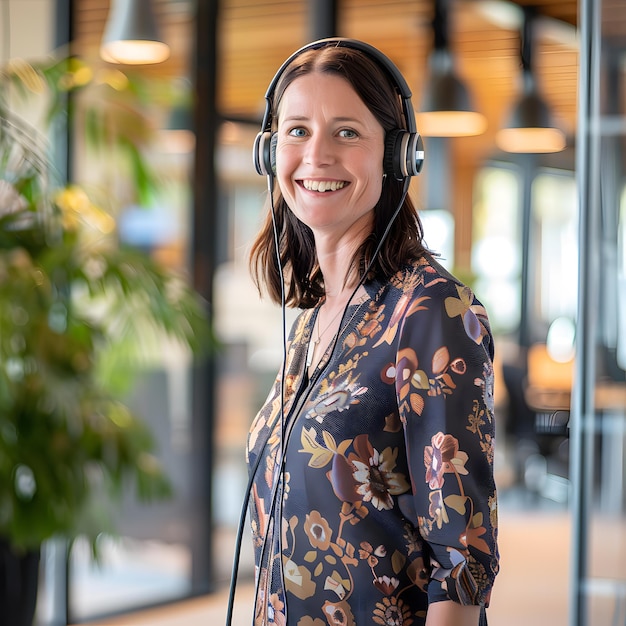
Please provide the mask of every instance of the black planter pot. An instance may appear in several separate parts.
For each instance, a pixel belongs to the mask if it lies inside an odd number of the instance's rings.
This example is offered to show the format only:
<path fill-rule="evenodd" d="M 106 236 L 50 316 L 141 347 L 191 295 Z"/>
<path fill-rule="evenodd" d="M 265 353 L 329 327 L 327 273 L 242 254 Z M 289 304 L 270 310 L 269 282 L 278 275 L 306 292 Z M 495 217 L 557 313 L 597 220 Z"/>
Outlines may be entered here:
<path fill-rule="evenodd" d="M 8 542 L 0 537 L 0 626 L 33 626 L 37 597 L 39 573 L 40 550 L 26 551 L 18 551 Z"/>

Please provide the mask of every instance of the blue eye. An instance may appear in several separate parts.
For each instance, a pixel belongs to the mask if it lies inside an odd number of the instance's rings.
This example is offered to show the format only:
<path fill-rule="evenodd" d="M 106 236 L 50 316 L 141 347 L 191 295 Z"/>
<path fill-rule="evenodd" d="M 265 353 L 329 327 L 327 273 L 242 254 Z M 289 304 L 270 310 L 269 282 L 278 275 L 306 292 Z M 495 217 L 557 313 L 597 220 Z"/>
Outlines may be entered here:
<path fill-rule="evenodd" d="M 346 138 L 356 138 L 358 135 L 354 130 L 350 129 L 342 129 L 339 133 L 340 136 Z"/>
<path fill-rule="evenodd" d="M 289 131 L 289 135 L 297 137 L 302 137 L 306 136 L 306 132 L 305 129 L 301 128 L 295 128 Z"/>

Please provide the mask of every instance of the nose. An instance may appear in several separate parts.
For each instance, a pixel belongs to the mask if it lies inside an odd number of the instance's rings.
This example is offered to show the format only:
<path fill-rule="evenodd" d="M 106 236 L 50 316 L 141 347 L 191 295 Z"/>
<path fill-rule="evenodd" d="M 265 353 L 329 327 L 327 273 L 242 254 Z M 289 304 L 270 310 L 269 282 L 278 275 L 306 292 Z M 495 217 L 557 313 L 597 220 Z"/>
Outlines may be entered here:
<path fill-rule="evenodd" d="M 305 163 L 316 167 L 329 165 L 333 162 L 335 157 L 332 145 L 332 139 L 323 133 L 316 133 L 311 135 L 307 143 L 304 158 Z"/>

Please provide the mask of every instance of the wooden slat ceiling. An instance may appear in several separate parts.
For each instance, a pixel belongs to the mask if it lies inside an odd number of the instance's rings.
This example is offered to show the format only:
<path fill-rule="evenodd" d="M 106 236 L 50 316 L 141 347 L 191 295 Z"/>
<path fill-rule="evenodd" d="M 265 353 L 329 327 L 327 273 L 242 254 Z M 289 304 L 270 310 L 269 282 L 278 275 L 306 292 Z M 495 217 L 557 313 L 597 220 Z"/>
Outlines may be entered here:
<path fill-rule="evenodd" d="M 468 150 L 479 155 L 492 149 L 494 134 L 520 90 L 519 32 L 522 6 L 532 7 L 540 16 L 533 56 L 537 79 L 544 96 L 569 135 L 575 131 L 576 114 L 578 58 L 576 32 L 577 0 L 521 0 L 514 2 L 499 0 L 453 0 L 450 12 L 450 45 L 459 75 L 465 80 L 479 110 L 487 116 L 490 126 L 484 137 L 467 140 Z M 220 65 L 219 110 L 224 117 L 259 119 L 265 90 L 276 69 L 289 54 L 308 41 L 309 0 L 223 0 L 220 11 Z M 366 40 L 382 50 L 399 66 L 412 88 L 416 109 L 427 77 L 427 59 L 432 46 L 432 0 L 343 0 L 339 5 L 340 35 Z M 168 76 L 188 74 L 193 30 L 193 0 L 154 0 L 164 37 L 172 47 L 172 58 L 159 66 L 147 67 L 145 71 Z M 75 52 L 91 59 L 96 58 L 111 0 L 76 0 Z M 605 14 L 610 16 L 604 26 L 605 33 L 622 43 L 626 38 L 626 13 L 623 9 L 623 0 L 603 0 Z"/>

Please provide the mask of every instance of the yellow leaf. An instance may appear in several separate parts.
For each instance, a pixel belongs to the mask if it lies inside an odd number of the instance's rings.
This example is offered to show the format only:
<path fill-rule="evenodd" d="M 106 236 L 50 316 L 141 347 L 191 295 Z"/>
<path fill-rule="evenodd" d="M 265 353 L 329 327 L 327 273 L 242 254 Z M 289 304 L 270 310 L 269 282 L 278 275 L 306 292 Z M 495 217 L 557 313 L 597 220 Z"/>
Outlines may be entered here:
<path fill-rule="evenodd" d="M 317 551 L 313 550 L 307 552 L 304 556 L 304 560 L 310 563 L 314 561 L 317 557 Z"/>
<path fill-rule="evenodd" d="M 482 512 L 480 512 L 473 516 L 472 521 L 472 527 L 475 528 L 480 528 L 483 524 L 483 516 Z"/>
<path fill-rule="evenodd" d="M 466 502 L 467 498 L 465 496 L 455 495 L 451 495 L 446 497 L 444 501 L 446 505 L 458 512 L 459 514 L 464 515 L 466 511 Z"/>
<path fill-rule="evenodd" d="M 413 375 L 411 381 L 413 386 L 419 389 L 428 389 L 429 385 L 429 380 L 427 374 L 422 370 L 417 370 Z"/>
<path fill-rule="evenodd" d="M 323 431 L 322 434 L 325 443 L 327 448 L 332 451 L 335 452 L 337 448 L 336 442 L 335 441 L 332 435 L 327 431 Z"/>
<path fill-rule="evenodd" d="M 466 308 L 462 301 L 456 298 L 452 297 L 445 298 L 445 306 L 447 314 L 451 318 L 461 315 L 465 312 Z"/>
<path fill-rule="evenodd" d="M 312 455 L 307 465 L 314 468 L 322 468 L 328 464 L 333 458 L 333 452 L 319 445 L 315 440 L 315 429 L 311 427 L 308 431 L 305 427 L 302 431 L 301 440 L 303 448 L 298 451 Z"/>
<path fill-rule="evenodd" d="M 391 560 L 393 570 L 395 574 L 398 574 L 402 569 L 404 565 L 406 560 L 405 556 L 400 553 L 397 549 L 393 554 Z"/>
<path fill-rule="evenodd" d="M 343 456 L 349 447 L 352 443 L 353 439 L 348 439 L 343 441 L 339 444 L 339 445 L 337 449 L 337 453 Z"/>

